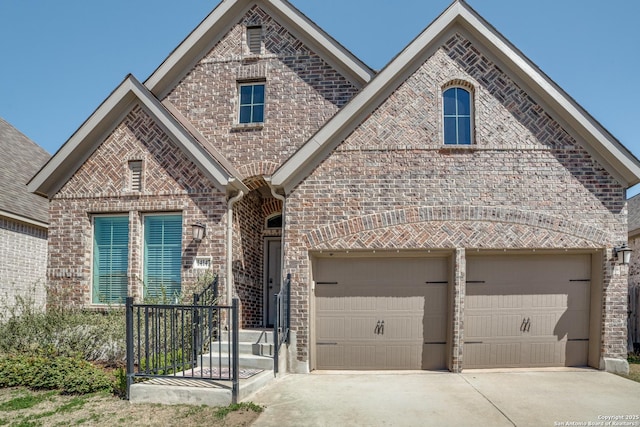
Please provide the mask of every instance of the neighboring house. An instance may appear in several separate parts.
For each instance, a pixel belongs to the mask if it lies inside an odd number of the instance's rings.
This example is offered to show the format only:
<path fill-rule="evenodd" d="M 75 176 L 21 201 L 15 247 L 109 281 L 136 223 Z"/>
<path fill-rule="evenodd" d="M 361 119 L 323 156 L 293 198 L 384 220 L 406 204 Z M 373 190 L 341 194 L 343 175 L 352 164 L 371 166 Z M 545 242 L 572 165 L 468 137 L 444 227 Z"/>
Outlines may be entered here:
<path fill-rule="evenodd" d="M 316 369 L 445 369 L 587 365 L 612 371 L 626 371 L 627 266 L 615 262 L 614 249 L 627 241 L 626 188 L 640 182 L 640 163 L 628 150 L 465 2 L 457 0 L 377 75 L 285 0 L 225 0 L 188 36 L 143 84 L 129 75 L 29 183 L 29 189 L 50 199 L 49 303 L 95 307 L 121 302 L 126 294 L 139 298 L 187 291 L 207 265 L 220 274 L 225 300 L 236 294 L 241 300 L 243 328 L 263 327 L 273 323 L 273 298 L 284 274 L 292 274 L 290 372 L 306 372 Z M 192 239 L 191 224 L 207 226 L 203 241 Z"/>
<path fill-rule="evenodd" d="M 628 200 L 628 245 L 633 250 L 629 267 L 629 306 L 628 310 L 629 316 L 628 336 L 629 342 L 629 350 L 640 351 L 640 195 L 637 195 Z"/>
<path fill-rule="evenodd" d="M 0 304 L 0 321 L 8 316 L 18 297 L 38 308 L 44 307 L 47 257 L 48 204 L 46 200 L 31 193 L 27 188 L 27 182 L 51 156 L 47 152 L 0 117 Z"/>

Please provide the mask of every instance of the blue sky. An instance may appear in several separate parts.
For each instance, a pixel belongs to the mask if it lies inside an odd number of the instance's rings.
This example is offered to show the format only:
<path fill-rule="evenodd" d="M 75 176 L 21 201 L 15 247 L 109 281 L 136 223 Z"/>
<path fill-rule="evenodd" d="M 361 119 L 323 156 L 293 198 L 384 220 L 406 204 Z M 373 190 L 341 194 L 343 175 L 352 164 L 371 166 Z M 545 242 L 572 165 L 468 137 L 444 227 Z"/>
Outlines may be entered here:
<path fill-rule="evenodd" d="M 53 154 L 130 72 L 143 82 L 171 52 L 205 17 L 218 4 L 218 0 L 0 0 L 0 116 Z M 640 138 L 633 126 L 640 122 L 640 26 L 637 22 L 640 11 L 640 0 L 468 0 L 469 4 L 524 53 L 638 157 L 640 157 Z M 450 4 L 451 0 L 291 0 L 294 5 L 372 68 L 381 69 Z M 633 188 L 630 195 L 640 191 Z"/>

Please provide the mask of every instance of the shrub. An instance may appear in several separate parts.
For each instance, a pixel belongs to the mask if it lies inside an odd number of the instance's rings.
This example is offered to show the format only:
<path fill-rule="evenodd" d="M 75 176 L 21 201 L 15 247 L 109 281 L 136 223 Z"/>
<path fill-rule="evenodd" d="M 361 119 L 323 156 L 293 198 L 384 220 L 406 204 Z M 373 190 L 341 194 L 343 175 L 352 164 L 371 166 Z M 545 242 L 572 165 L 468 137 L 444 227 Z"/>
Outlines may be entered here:
<path fill-rule="evenodd" d="M 0 358 L 0 387 L 24 386 L 33 389 L 59 390 L 69 394 L 82 394 L 100 391 L 110 391 L 112 387 L 112 381 L 104 371 L 88 362 L 77 358 L 15 355 Z"/>

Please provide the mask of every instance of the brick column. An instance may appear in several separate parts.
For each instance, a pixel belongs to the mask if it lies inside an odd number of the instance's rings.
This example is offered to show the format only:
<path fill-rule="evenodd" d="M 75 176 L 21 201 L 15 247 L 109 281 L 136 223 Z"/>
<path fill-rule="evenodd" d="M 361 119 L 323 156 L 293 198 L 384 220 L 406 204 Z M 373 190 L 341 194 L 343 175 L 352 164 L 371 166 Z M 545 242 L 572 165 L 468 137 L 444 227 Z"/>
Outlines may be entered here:
<path fill-rule="evenodd" d="M 451 316 L 452 322 L 452 358 L 450 367 L 450 371 L 458 373 L 462 371 L 463 363 L 464 322 L 464 298 L 466 291 L 466 253 L 465 248 L 457 248 L 454 255 L 453 270 L 454 281 L 453 286 L 453 315 Z"/>

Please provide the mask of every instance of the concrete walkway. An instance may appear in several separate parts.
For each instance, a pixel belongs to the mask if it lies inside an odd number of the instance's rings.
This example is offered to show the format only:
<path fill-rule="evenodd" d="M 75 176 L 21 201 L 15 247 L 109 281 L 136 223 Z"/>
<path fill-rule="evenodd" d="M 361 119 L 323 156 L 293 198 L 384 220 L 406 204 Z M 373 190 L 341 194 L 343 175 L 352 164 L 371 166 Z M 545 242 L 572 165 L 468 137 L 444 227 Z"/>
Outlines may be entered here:
<path fill-rule="evenodd" d="M 267 407 L 253 427 L 312 426 L 567 426 L 575 425 L 628 426 L 640 427 L 640 384 L 615 375 L 593 370 L 557 369 L 553 370 L 467 371 L 462 374 L 438 372 L 417 372 L 371 373 L 321 372 L 304 375 L 290 375 L 279 378 L 266 387 L 247 399 Z"/>

